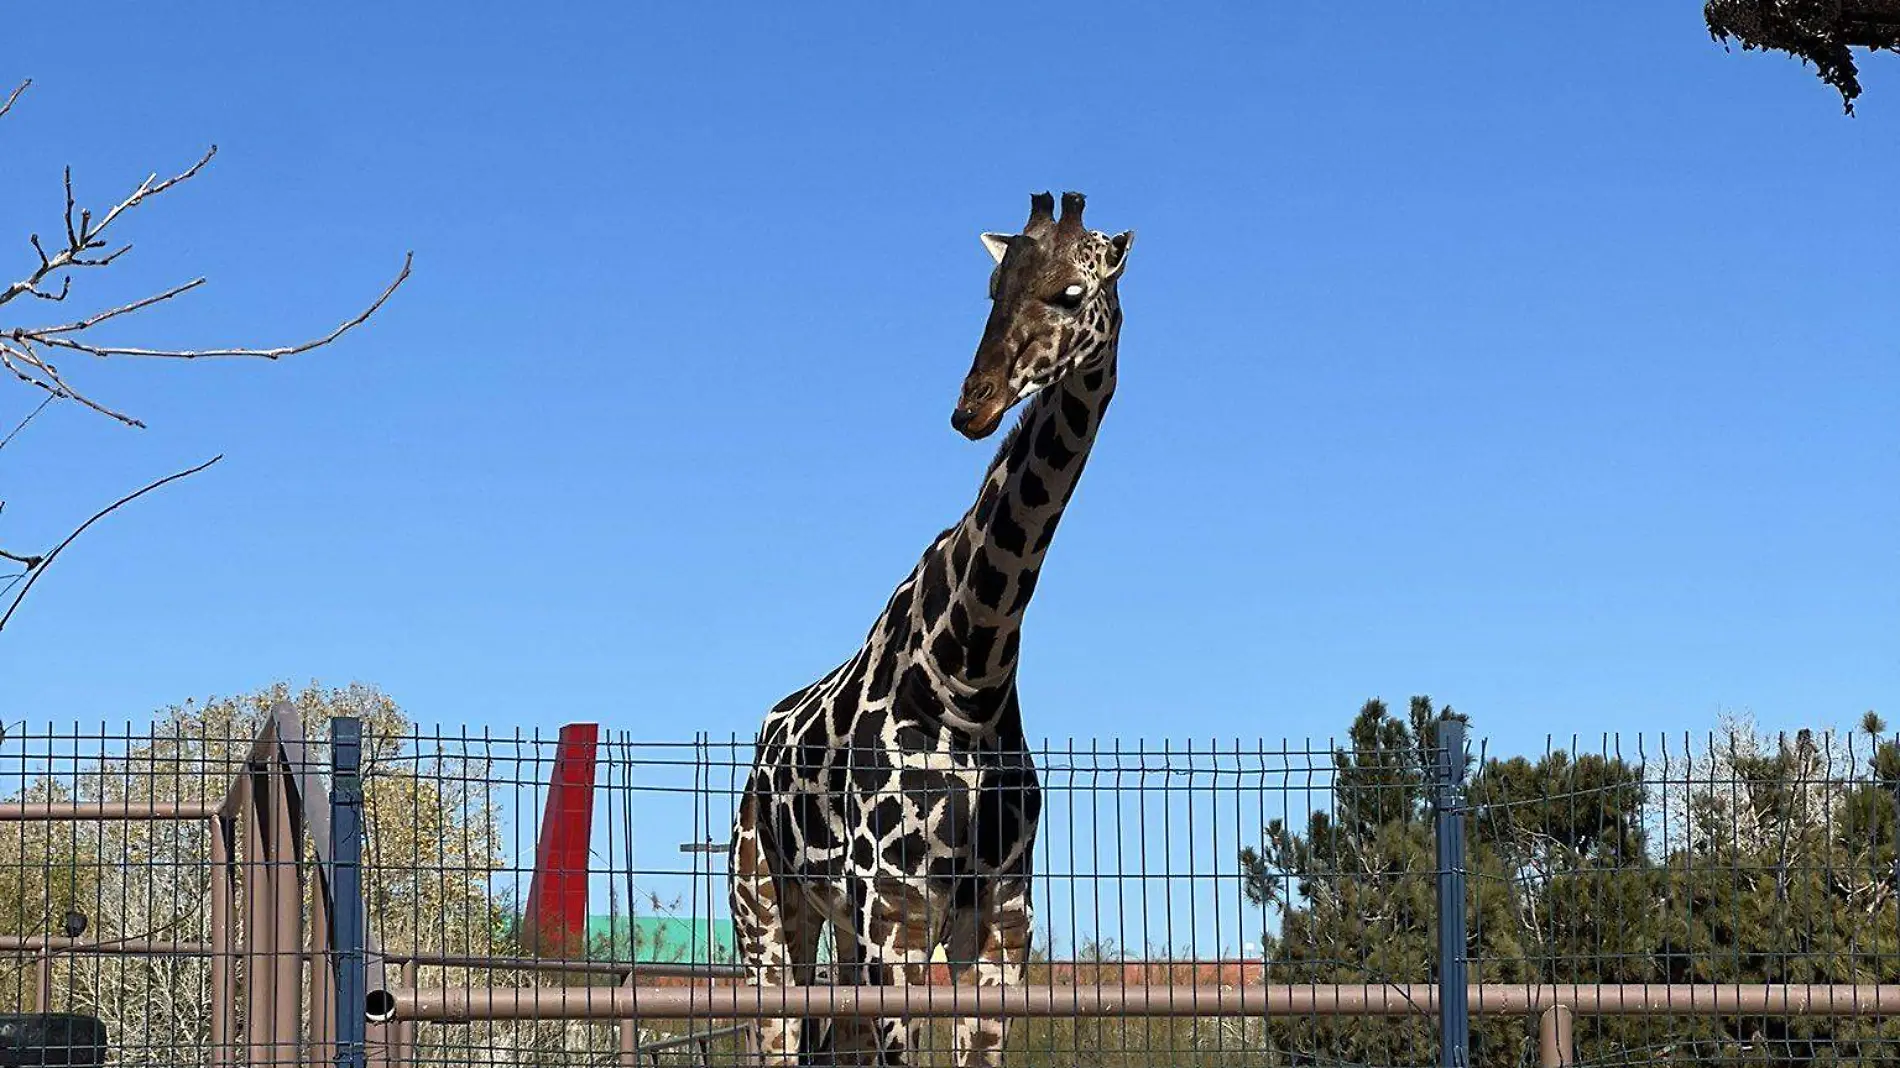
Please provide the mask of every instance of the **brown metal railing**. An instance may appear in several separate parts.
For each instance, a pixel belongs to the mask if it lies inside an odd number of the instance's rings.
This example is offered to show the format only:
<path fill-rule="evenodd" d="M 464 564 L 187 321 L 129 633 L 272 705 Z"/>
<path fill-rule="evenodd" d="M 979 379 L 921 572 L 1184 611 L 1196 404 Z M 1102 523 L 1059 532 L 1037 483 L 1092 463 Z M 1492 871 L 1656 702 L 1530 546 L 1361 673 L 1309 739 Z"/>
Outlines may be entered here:
<path fill-rule="evenodd" d="M 1235 986 L 1169 985 L 1129 986 L 729 986 L 507 989 L 405 987 L 392 991 L 398 1020 L 524 1020 L 751 1019 L 789 1016 L 942 1018 L 979 1015 L 1018 1018 L 1142 1017 L 1402 1016 L 1435 1014 L 1438 988 L 1431 984 L 1315 985 Z M 1745 1015 L 1830 1016 L 1900 1015 L 1900 985 L 1793 984 L 1789 985 L 1570 985 L 1472 984 L 1467 992 L 1474 1015 L 1540 1017 L 1541 1064 L 1551 1066 L 1573 1064 L 1572 1016 L 1722 1016 Z"/>
<path fill-rule="evenodd" d="M 219 806 L 194 802 L 49 802 L 14 802 L 0 803 L 0 822 L 69 821 L 149 821 L 206 819 L 217 814 Z"/>
<path fill-rule="evenodd" d="M 81 821 L 207 821 L 210 841 L 210 942 L 202 944 L 131 939 L 84 942 L 71 938 L 0 936 L 0 949 L 33 952 L 36 958 L 35 1007 L 39 1012 L 51 1009 L 52 960 L 58 955 L 79 953 L 143 956 L 203 956 L 210 960 L 211 1065 L 217 1068 L 237 1064 L 237 1038 L 242 1031 L 244 1063 L 327 1064 L 334 1060 L 335 983 L 328 967 L 311 966 L 308 1040 L 303 1029 L 306 963 L 325 960 L 325 894 L 315 893 L 307 942 L 302 917 L 306 870 L 302 845 L 307 822 L 320 864 L 327 855 L 327 841 L 319 841 L 328 807 L 294 707 L 281 701 L 271 711 L 221 803 L 164 801 L 16 802 L 0 804 L 0 822 Z M 377 957 L 372 974 L 380 994 L 381 966 Z M 372 1053 L 371 1065 L 387 1065 L 386 1057 Z"/>
<path fill-rule="evenodd" d="M 386 952 L 384 960 L 402 965 L 401 985 L 392 990 L 396 1016 L 383 1040 L 385 1064 L 406 1064 L 417 1022 L 465 1022 L 473 1020 L 593 1020 L 619 1023 L 622 1063 L 667 1049 L 698 1046 L 751 1027 L 743 1022 L 639 1045 L 636 1028 L 639 1019 L 741 1020 L 784 1015 L 949 1017 L 992 1014 L 1019 1018 L 1090 1017 L 1428 1016 L 1437 1009 L 1437 988 L 1431 984 L 1302 985 L 1070 985 L 1001 987 L 707 986 L 539 988 L 419 987 L 415 980 L 420 966 L 485 967 L 552 973 L 737 979 L 745 974 L 738 966 L 504 957 L 416 952 Z M 1472 984 L 1467 993 L 1475 1015 L 1539 1017 L 1541 1065 L 1572 1065 L 1574 1016 L 1821 1016 L 1900 1015 L 1900 985 L 1592 984 Z M 49 1006 L 50 961 L 58 955 L 191 956 L 218 959 L 219 951 L 209 943 L 142 939 L 91 941 L 53 936 L 0 936 L 0 951 L 35 954 L 42 978 L 34 1000 L 41 1012 Z M 295 960 L 321 960 L 321 953 L 298 952 Z"/>
<path fill-rule="evenodd" d="M 0 953 L 31 954 L 35 959 L 34 1012 L 51 1011 L 52 963 L 59 956 L 208 957 L 213 968 L 211 1009 L 215 1035 L 229 1047 L 233 1020 L 229 979 L 233 950 L 204 942 L 144 939 L 88 940 L 58 936 L 0 935 Z M 401 965 L 401 987 L 416 988 L 419 967 L 489 968 L 544 973 L 601 975 L 630 980 L 638 975 L 656 978 L 743 978 L 745 971 L 738 966 L 616 960 L 513 957 L 425 952 L 384 952 L 385 962 Z M 695 1045 L 704 1059 L 710 1040 L 748 1030 L 750 1024 L 700 1031 L 644 1044 L 638 1043 L 636 1019 L 631 1017 L 617 1022 L 621 1064 L 636 1064 L 638 1057 Z M 415 1017 L 382 1021 L 387 1030 L 382 1039 L 387 1065 L 404 1065 L 415 1046 Z M 325 960 L 324 951 L 316 949 L 295 954 L 304 965 Z M 225 1021 L 221 1031 L 216 1021 Z"/>

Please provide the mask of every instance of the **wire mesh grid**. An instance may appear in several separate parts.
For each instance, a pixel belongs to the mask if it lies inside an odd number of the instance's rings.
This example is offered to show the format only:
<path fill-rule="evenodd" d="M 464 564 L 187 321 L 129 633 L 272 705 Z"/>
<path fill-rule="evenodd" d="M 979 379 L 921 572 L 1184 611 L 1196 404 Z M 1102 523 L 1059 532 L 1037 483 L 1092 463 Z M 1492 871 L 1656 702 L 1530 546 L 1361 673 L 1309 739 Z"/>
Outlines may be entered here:
<path fill-rule="evenodd" d="M 295 1064 L 326 1052 L 337 1007 L 323 968 L 322 944 L 303 939 L 303 932 L 323 922 L 324 905 L 302 869 L 303 816 L 288 782 L 254 778 L 265 717 L 253 709 L 249 714 L 177 718 L 157 724 L 14 726 L 0 743 L 0 943 L 0 1014 L 0 1064 Z M 287 740 L 300 751 L 301 773 L 315 783 L 330 761 L 323 742 L 303 738 L 299 727 Z M 238 1020 L 261 1036 L 268 1015 L 295 1038 L 239 1047 Z M 245 994 L 234 994 L 240 970 Z"/>
<path fill-rule="evenodd" d="M 566 953 L 603 969 L 592 976 L 560 979 L 558 998 L 513 993 L 549 989 L 548 972 L 500 967 L 420 967 L 403 983 L 432 1004 L 467 1003 L 470 990 L 490 1012 L 529 1019 L 412 1024 L 405 1056 L 454 1062 L 472 1056 L 526 1053 L 529 1045 L 567 1055 L 671 1054 L 685 1060 L 744 1061 L 761 1025 L 780 1018 L 747 996 L 752 962 L 728 898 L 734 813 L 755 758 L 751 744 L 733 739 L 670 744 L 609 737 L 599 742 L 587 900 L 597 909 Z M 1329 750 L 1254 744 L 1045 744 L 1032 754 L 1043 804 L 1033 847 L 1034 925 L 1020 983 L 1123 990 L 1172 983 L 1190 992 L 1260 983 L 1267 973 L 1261 949 L 1273 911 L 1264 896 L 1250 897 L 1240 852 L 1265 822 L 1306 806 L 1324 806 L 1332 771 Z M 556 747 L 550 739 L 434 737 L 413 750 L 416 778 L 439 785 L 441 803 L 462 813 L 446 821 L 424 813 L 416 825 L 458 824 L 467 831 L 447 852 L 468 861 L 467 877 L 442 895 L 447 911 L 413 900 L 371 909 L 381 931 L 413 930 L 439 953 L 517 960 L 549 942 L 523 925 Z M 1189 1017 L 1126 1021 L 1041 1018 L 1014 1023 L 1005 1044 L 1012 1063 L 1071 1062 L 1078 1055 L 1107 1062 L 1152 1063 L 1158 1052 L 1208 1064 L 1256 1062 L 1261 1023 Z M 802 978 L 806 983 L 856 985 L 880 981 L 950 987 L 968 963 L 951 944 L 920 947 L 909 974 L 890 959 L 882 970 L 840 950 L 836 935 L 853 933 L 856 920 L 836 915 L 816 943 Z M 869 815 L 889 790 L 864 794 L 865 830 L 879 839 L 881 886 L 932 883 L 924 856 L 905 857 L 915 839 Z M 422 833 L 407 856 L 372 838 L 372 886 L 392 871 L 441 870 L 436 836 Z M 956 1021 L 937 1019 L 904 1036 L 913 1064 L 947 1059 Z M 539 1013 L 608 1016 L 643 1001 L 675 1016 L 643 1015 L 637 1035 L 618 1025 L 534 1020 Z M 842 1058 L 836 1027 L 813 1022 L 809 1054 Z M 809 872 L 787 873 L 781 879 L 788 894 L 820 893 L 831 882 Z M 927 900 L 912 926 L 943 927 Z M 714 992 L 726 988 L 724 1015 L 712 1016 Z M 422 918 L 451 917 L 433 928 Z M 461 795 L 472 784 L 481 799 Z"/>
<path fill-rule="evenodd" d="M 1471 1064 L 1900 1064 L 1900 909 L 1895 870 L 1900 749 L 1869 732 L 1790 736 L 1604 740 L 1517 758 L 1476 753 L 1451 814 L 1463 822 Z M 873 1017 L 828 1019 L 821 992 L 904 982 L 903 997 L 937 998 L 937 1008 L 883 1003 L 909 1063 L 950 1063 L 986 953 L 948 936 L 918 959 L 850 943 L 872 903 L 828 915 L 810 970 L 768 976 L 732 907 L 729 838 L 757 754 L 744 740 L 646 742 L 608 731 L 594 747 L 588 815 L 580 914 L 547 928 L 546 839 L 561 738 L 417 730 L 369 715 L 364 758 L 364 893 L 371 936 L 398 1014 L 370 1028 L 371 1064 L 759 1064 L 759 1045 L 780 1019 L 800 1019 L 807 1064 L 893 1056 Z M 1007 975 L 1001 1060 L 1018 1065 L 1437 1064 L 1438 821 L 1429 723 L 1364 717 L 1336 743 L 1074 741 L 1033 747 L 1039 805 L 1030 880 L 1034 919 L 1020 973 Z M 230 809 L 245 780 L 256 796 L 259 713 L 131 727 L 14 728 L 0 747 L 7 800 L 0 855 L 0 1011 L 73 1013 L 101 1021 L 111 1064 L 331 1063 L 322 865 L 310 811 L 327 785 L 323 721 L 304 723 L 308 780 L 283 808 Z M 871 822 L 884 893 L 918 910 L 901 923 L 941 934 L 989 876 L 909 897 L 934 878 L 903 834 Z M 292 1027 L 260 1048 L 255 1038 L 290 985 Z M 796 1015 L 768 1000 L 777 979 L 803 980 Z M 821 864 L 790 878 L 787 893 L 824 895 Z M 273 854 L 245 843 L 287 826 L 298 840 Z M 1549 1033 L 1558 1003 L 1570 1006 L 1561 1047 Z M 142 806 L 171 808 L 162 819 L 120 819 Z"/>
<path fill-rule="evenodd" d="M 1577 1064 L 1900 1064 L 1900 896 L 1900 853 L 1900 749 L 1871 712 L 1858 730 L 1599 738 L 1547 749 L 1539 758 L 1484 759 L 1467 795 L 1473 982 L 1549 984 L 1612 1004 L 1609 1010 L 1575 1016 Z M 1536 1032 L 1498 1034 L 1503 1019 L 1474 1022 L 1473 1064 L 1522 1047 Z"/>

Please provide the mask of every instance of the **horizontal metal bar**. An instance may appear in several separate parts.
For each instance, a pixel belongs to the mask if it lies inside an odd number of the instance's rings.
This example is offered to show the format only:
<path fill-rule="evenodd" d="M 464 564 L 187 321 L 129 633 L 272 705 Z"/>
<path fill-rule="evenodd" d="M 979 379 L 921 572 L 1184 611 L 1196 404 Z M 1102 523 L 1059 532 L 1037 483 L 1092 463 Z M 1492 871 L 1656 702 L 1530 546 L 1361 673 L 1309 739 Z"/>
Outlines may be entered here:
<path fill-rule="evenodd" d="M 384 960 L 397 963 L 412 962 L 427 966 L 508 969 L 531 971 L 623 975 L 629 972 L 660 978 L 743 978 L 747 973 L 743 967 L 736 965 L 699 964 L 676 962 L 652 962 L 601 960 L 592 961 L 553 958 L 513 957 L 419 953 L 409 954 L 385 951 Z"/>
<path fill-rule="evenodd" d="M 116 821 L 205 819 L 217 813 L 218 805 L 207 802 L 150 802 L 12 802 L 0 804 L 0 822 L 28 822 L 50 820 L 89 820 Z"/>
<path fill-rule="evenodd" d="M 736 965 L 716 965 L 675 962 L 599 961 L 429 953 L 386 953 L 382 959 L 394 963 L 412 962 L 428 966 L 505 969 L 542 972 L 623 975 L 631 971 L 638 975 L 662 978 L 736 979 L 745 977 L 746 969 Z M 215 949 L 207 943 L 139 939 L 88 941 L 57 936 L 0 935 L 0 953 L 50 950 L 59 954 L 86 955 L 164 956 L 209 957 Z"/>
<path fill-rule="evenodd" d="M 954 986 L 725 986 L 573 988 L 423 988 L 394 990 L 397 1017 L 421 1020 L 597 1019 L 650 1018 L 737 1019 L 790 1016 L 859 1016 L 954 1017 L 978 1015 L 1029 1017 L 1082 1016 L 1229 1016 L 1273 1014 L 1397 1015 L 1430 1012 L 1435 1005 L 1432 985 L 1387 986 L 1263 986 L 1032 986 L 990 987 Z"/>
<path fill-rule="evenodd" d="M 0 952 L 49 950 L 56 954 L 87 955 L 165 956 L 205 957 L 212 955 L 212 947 L 203 943 L 141 939 L 86 941 L 58 936 L 34 936 L 0 935 Z"/>
<path fill-rule="evenodd" d="M 1436 990 L 1433 984 L 1357 985 L 1189 986 L 791 986 L 722 986 L 578 988 L 420 988 L 391 990 L 398 1019 L 446 1021 L 489 1020 L 604 1020 L 634 1018 L 737 1019 L 790 1016 L 858 1016 L 953 1017 L 983 1015 L 1022 1017 L 1198 1017 L 1284 1015 L 1357 1016 L 1423 1015 L 1436 1011 Z M 1467 988 L 1473 1014 L 1523 1016 L 1561 1004 L 1581 1015 L 1900 1015 L 1900 985 L 1560 985 L 1474 984 Z"/>
<path fill-rule="evenodd" d="M 1535 986 L 1508 984 L 1473 984 L 1468 987 L 1472 1012 L 1494 1015 L 1519 1015 L 1539 1012 L 1556 1005 L 1565 1005 L 1580 1015 L 1670 1016 L 1675 1015 L 1865 1016 L 1900 1015 L 1900 984 L 1562 984 Z"/>

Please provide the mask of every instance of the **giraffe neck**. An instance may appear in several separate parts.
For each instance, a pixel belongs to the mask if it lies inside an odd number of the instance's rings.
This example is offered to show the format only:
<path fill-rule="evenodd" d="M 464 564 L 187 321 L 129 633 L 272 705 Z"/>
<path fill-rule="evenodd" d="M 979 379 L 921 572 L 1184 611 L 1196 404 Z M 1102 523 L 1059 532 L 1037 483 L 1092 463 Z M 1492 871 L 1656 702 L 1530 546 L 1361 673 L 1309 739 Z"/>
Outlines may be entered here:
<path fill-rule="evenodd" d="M 1012 706 L 1021 622 L 1055 531 L 1080 477 L 1116 384 L 1117 342 L 1110 338 L 1098 358 L 1034 396 L 989 467 L 977 500 L 957 525 L 940 537 L 926 560 L 916 609 L 923 653 L 938 680 L 956 699 L 955 706 L 970 713 L 965 729 L 975 729 L 1007 699 Z"/>

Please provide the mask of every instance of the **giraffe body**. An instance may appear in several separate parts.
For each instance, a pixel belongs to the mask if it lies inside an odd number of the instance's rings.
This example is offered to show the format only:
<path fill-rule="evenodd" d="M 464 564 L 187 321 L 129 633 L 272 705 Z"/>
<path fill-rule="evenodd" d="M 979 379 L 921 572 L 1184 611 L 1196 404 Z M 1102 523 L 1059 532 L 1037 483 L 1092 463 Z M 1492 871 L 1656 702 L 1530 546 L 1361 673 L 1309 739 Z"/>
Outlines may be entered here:
<path fill-rule="evenodd" d="M 957 524 L 938 535 L 891 597 L 856 653 L 825 676 L 781 701 L 766 717 L 738 808 L 731 847 L 732 905 L 739 950 L 755 983 L 795 985 L 814 981 L 822 932 L 829 925 L 834 945 L 833 977 L 844 983 L 922 984 L 939 945 L 958 980 L 994 985 L 1021 981 L 1029 950 L 1034 845 L 1042 798 L 1023 728 L 1016 687 L 1020 623 L 1057 524 L 1079 478 L 1115 385 L 1120 313 L 1116 285 L 1131 238 L 1082 230 L 1080 195 L 1066 194 L 1059 224 L 1047 194 L 1039 194 L 1023 235 L 984 235 L 998 263 L 991 285 L 994 307 L 952 423 L 968 437 L 986 436 L 1011 406 L 1027 397 L 1024 413 L 993 459 L 976 501 Z M 922 1029 L 898 1020 L 820 1022 L 785 1019 L 761 1022 L 759 1048 L 767 1063 L 907 1063 Z M 971 1019 L 958 1022 L 954 1049 L 958 1064 L 1000 1064 L 1002 1021 Z"/>

